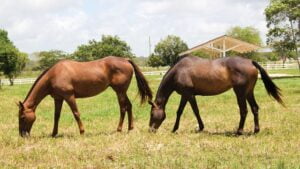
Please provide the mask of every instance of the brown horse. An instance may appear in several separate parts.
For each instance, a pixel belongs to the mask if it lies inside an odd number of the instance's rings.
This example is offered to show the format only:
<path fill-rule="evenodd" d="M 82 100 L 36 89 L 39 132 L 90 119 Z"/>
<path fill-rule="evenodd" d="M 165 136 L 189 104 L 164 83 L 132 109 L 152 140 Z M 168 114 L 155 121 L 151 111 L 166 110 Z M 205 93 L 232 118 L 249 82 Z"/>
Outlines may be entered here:
<path fill-rule="evenodd" d="M 169 97 L 172 93 L 174 91 L 181 95 L 181 99 L 177 114 L 176 121 L 173 130 L 174 133 L 178 128 L 181 115 L 187 102 L 189 102 L 197 119 L 199 127 L 199 131 L 201 131 L 205 128 L 201 119 L 196 101 L 195 95 L 200 95 L 207 96 L 220 94 L 232 88 L 236 95 L 240 111 L 240 121 L 237 134 L 242 134 L 245 120 L 247 113 L 247 105 L 246 100 L 250 104 L 254 119 L 255 126 L 254 131 L 256 134 L 260 130 L 259 125 L 258 110 L 259 108 L 256 102 L 253 91 L 257 80 L 258 74 L 257 68 L 260 71 L 263 82 L 268 93 L 276 99 L 279 103 L 283 104 L 281 97 L 280 90 L 272 81 L 263 68 L 257 63 L 253 61 L 239 57 L 230 57 L 213 60 L 207 60 L 192 56 L 183 57 L 165 74 L 157 92 L 156 97 L 154 102 L 149 102 L 152 106 L 150 115 L 150 131 L 156 131 L 166 117 L 165 112 L 165 107 Z"/>
<path fill-rule="evenodd" d="M 132 106 L 126 93 L 130 83 L 134 70 L 136 78 L 139 94 L 141 97 L 141 103 L 147 100 L 152 100 L 152 93 L 145 78 L 137 66 L 132 61 L 118 57 L 110 56 L 105 58 L 88 62 L 80 62 L 65 60 L 59 62 L 50 68 L 44 71 L 37 79 L 27 95 L 23 103 L 19 101 L 19 132 L 21 136 L 29 135 L 33 124 L 35 120 L 35 111 L 39 103 L 48 95 L 52 96 L 55 104 L 54 125 L 52 136 L 56 136 L 58 132 L 58 124 L 61 112 L 62 105 L 64 100 L 68 103 L 78 124 L 81 135 L 84 133 L 84 129 L 76 103 L 76 98 L 82 98 L 94 96 L 102 92 L 110 86 L 116 92 L 120 108 L 120 119 L 117 131 L 121 131 L 125 114 L 127 111 L 128 117 L 128 131 L 134 128 L 133 121 Z"/>

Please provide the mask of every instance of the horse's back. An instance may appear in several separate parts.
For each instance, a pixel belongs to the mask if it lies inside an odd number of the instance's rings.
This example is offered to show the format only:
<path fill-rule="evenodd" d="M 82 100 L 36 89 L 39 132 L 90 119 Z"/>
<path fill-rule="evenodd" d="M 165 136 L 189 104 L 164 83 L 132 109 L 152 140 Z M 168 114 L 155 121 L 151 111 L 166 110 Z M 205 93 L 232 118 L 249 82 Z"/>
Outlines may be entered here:
<path fill-rule="evenodd" d="M 241 85 L 248 82 L 257 77 L 257 71 L 250 60 L 239 57 L 222 58 L 214 60 L 203 59 L 193 56 L 188 56 L 181 59 L 174 67 L 172 71 L 174 75 L 174 79 L 177 84 L 179 90 L 183 88 L 190 88 L 195 94 L 204 95 L 213 95 L 221 93 L 226 91 L 232 87 L 236 85 Z"/>
<path fill-rule="evenodd" d="M 99 78 L 102 76 L 106 76 L 110 77 L 114 75 L 115 74 L 125 73 L 126 74 L 132 74 L 133 71 L 131 66 L 127 60 L 123 58 L 113 56 L 109 56 L 104 58 L 92 61 L 85 62 L 81 62 L 70 60 L 64 60 L 60 61 L 53 66 L 50 70 L 53 75 L 53 78 L 62 78 L 60 77 L 71 79 L 76 81 L 77 79 L 82 80 L 88 79 L 92 79 L 92 80 L 97 77 Z"/>
<path fill-rule="evenodd" d="M 80 62 L 69 60 L 65 60 L 61 61 L 56 64 L 50 69 L 48 74 L 50 82 L 52 87 L 56 93 L 75 93 L 76 97 L 88 97 L 93 96 L 105 90 L 108 86 L 117 85 L 126 85 L 130 82 L 133 71 L 131 66 L 126 59 L 110 56 L 105 58 L 93 61 L 85 62 Z"/>

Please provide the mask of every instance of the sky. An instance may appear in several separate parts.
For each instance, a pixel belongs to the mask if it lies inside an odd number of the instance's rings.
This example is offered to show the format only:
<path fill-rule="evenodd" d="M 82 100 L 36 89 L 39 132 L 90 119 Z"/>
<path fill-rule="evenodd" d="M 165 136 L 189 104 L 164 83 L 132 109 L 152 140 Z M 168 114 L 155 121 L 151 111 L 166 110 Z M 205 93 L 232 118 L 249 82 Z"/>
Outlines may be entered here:
<path fill-rule="evenodd" d="M 269 2 L 268 0 L 0 0 L 0 29 L 5 29 L 8 33 L 9 37 L 20 51 L 30 53 L 47 50 L 62 50 L 70 53 L 74 52 L 79 45 L 88 43 L 90 39 L 100 40 L 102 35 L 117 35 L 122 40 L 127 42 L 136 56 L 149 56 L 149 36 L 151 42 L 152 50 L 157 43 L 168 35 L 175 35 L 180 37 L 190 48 L 204 42 L 221 35 L 225 34 L 226 30 L 234 26 L 251 26 L 257 28 L 260 32 L 263 41 L 265 41 L 267 29 L 265 20 L 264 11 Z"/>

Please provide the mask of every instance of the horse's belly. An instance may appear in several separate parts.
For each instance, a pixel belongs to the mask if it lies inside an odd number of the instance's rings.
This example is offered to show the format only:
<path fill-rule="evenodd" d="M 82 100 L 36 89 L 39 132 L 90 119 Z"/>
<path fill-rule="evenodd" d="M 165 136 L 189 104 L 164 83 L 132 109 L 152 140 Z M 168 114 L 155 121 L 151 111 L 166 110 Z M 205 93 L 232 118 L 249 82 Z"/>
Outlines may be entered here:
<path fill-rule="evenodd" d="M 207 84 L 203 83 L 200 85 L 194 87 L 195 89 L 195 94 L 200 95 L 208 96 L 211 95 L 215 95 L 220 94 L 230 89 L 231 88 L 231 84 L 230 83 L 222 82 L 224 83 L 221 82 L 217 83 L 213 83 Z"/>
<path fill-rule="evenodd" d="M 86 83 L 82 83 L 80 84 L 74 85 L 74 89 L 75 97 L 78 98 L 91 97 L 96 95 L 104 91 L 108 86 L 108 84 L 98 83 L 92 83 L 84 84 Z"/>

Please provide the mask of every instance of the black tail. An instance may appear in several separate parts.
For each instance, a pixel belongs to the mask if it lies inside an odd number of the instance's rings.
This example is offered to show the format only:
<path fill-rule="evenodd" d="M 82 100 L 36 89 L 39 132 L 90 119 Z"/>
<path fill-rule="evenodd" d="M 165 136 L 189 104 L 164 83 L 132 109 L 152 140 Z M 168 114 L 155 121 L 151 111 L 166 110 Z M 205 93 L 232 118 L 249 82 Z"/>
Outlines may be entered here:
<path fill-rule="evenodd" d="M 153 96 L 152 97 L 152 92 L 149 86 L 147 81 L 137 65 L 132 61 L 130 60 L 127 61 L 133 66 L 136 78 L 138 88 L 139 92 L 139 94 L 141 97 L 141 103 L 144 103 L 146 100 L 151 101 Z"/>
<path fill-rule="evenodd" d="M 281 93 L 281 89 L 277 87 L 273 81 L 271 79 L 267 73 L 257 62 L 253 61 L 252 60 L 252 64 L 259 70 L 261 75 L 261 80 L 262 78 L 265 87 L 269 95 L 270 95 L 279 103 L 284 106 L 285 106 L 283 100 L 281 98 L 282 94 Z"/>

